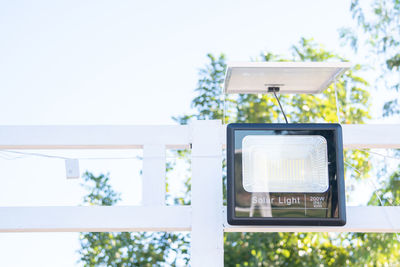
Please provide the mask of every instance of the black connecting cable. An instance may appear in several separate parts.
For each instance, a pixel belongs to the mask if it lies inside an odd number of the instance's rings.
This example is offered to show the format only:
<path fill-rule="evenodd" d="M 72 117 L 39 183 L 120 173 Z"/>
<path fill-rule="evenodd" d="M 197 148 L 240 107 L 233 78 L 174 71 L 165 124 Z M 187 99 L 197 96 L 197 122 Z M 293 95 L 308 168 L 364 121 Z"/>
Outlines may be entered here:
<path fill-rule="evenodd" d="M 276 99 L 277 100 L 280 107 L 282 113 L 286 122 L 287 124 L 288 122 L 288 121 L 283 109 L 278 97 L 277 96 L 275 91 L 273 91 L 273 93 Z"/>

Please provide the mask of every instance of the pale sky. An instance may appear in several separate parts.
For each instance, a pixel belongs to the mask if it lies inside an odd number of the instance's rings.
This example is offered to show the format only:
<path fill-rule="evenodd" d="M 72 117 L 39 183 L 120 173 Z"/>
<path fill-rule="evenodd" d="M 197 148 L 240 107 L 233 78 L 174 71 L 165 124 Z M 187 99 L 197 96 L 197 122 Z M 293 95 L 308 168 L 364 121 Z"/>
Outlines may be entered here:
<path fill-rule="evenodd" d="M 126 124 L 172 124 L 171 116 L 188 113 L 197 82 L 198 70 L 206 64 L 206 53 L 225 53 L 229 61 L 247 61 L 266 50 L 276 53 L 288 54 L 288 49 L 302 37 L 312 37 L 330 49 L 357 59 L 348 49 L 341 48 L 337 30 L 352 23 L 349 11 L 350 1 L 339 0 L 333 1 L 265 1 L 258 0 L 236 1 L 204 1 L 0 1 L 0 125 Z M 66 180 L 63 160 L 28 157 L 24 159 L 7 160 L 0 158 L 0 206 L 53 205 L 79 205 L 83 193 L 78 180 Z M 34 233 L 28 234 L 0 234 L 0 266 L 74 266 L 78 258 L 76 251 L 79 247 L 77 233 Z M 80 161 L 81 172 L 87 169 L 97 173 L 110 171 L 114 188 L 123 193 L 123 204 L 140 204 L 140 165 L 136 160 L 118 161 Z M 106 151 L 58 151 L 57 155 L 105 155 Z M 107 155 L 112 157 L 136 152 L 110 151 Z"/>

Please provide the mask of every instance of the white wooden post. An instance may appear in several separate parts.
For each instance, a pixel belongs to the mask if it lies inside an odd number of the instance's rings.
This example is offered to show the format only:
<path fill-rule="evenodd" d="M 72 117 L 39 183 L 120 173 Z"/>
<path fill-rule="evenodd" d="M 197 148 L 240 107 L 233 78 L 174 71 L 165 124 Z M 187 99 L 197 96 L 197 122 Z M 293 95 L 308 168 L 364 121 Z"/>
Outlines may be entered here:
<path fill-rule="evenodd" d="M 196 267 L 223 267 L 223 233 L 222 214 L 221 210 L 222 204 L 222 158 L 221 121 L 195 121 L 192 125 L 192 210 L 191 254 L 191 266 Z"/>
<path fill-rule="evenodd" d="M 165 180 L 166 160 L 165 145 L 154 144 L 145 144 L 143 154 L 143 161 L 142 200 L 142 204 L 146 206 L 163 206 L 165 203 L 165 197 L 166 185 Z"/>

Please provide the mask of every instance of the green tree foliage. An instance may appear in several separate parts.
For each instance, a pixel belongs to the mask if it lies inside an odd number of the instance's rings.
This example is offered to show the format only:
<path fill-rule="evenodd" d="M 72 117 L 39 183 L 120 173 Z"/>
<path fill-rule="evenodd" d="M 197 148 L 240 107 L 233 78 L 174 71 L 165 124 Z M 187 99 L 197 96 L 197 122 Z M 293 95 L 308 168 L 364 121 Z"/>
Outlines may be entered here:
<path fill-rule="evenodd" d="M 376 190 L 376 194 L 374 194 L 369 202 L 369 204 L 377 206 L 378 205 L 387 206 L 391 206 L 396 205 L 400 206 L 400 166 L 399 164 L 398 169 L 398 170 L 391 174 L 388 180 L 388 181 L 389 182 L 385 181 L 385 185 L 382 189 L 378 189 Z"/>
<path fill-rule="evenodd" d="M 357 50 L 357 45 L 367 45 L 372 50 L 373 54 L 382 56 L 387 68 L 391 70 L 400 70 L 400 52 L 399 48 L 400 42 L 400 2 L 397 0 L 378 0 L 366 1 L 352 0 L 350 9 L 353 15 L 361 29 L 367 36 L 362 44 L 360 44 L 358 40 L 359 38 L 353 34 L 354 41 L 352 44 Z"/>
<path fill-rule="evenodd" d="M 80 233 L 80 239 L 81 247 L 79 251 L 81 256 L 80 261 L 86 266 L 175 266 L 180 258 L 183 263 L 188 262 L 188 248 L 189 244 L 186 235 L 175 233 L 132 233 L 128 232 L 118 233 L 96 232 Z M 91 173 L 87 172 L 83 175 L 84 183 L 83 185 L 88 192 L 84 199 L 84 204 L 89 205 L 98 205 L 109 206 L 117 204 L 120 199 L 119 194 L 114 191 L 109 183 L 109 175 L 102 175 L 96 176 Z"/>
<path fill-rule="evenodd" d="M 326 233 L 317 234 L 305 233 L 270 233 L 266 234 L 254 233 L 230 233 L 225 235 L 225 266 L 317 266 L 321 264 L 324 266 L 347 266 L 350 262 L 350 251 L 343 246 L 337 245 L 333 245 L 337 238 Z"/>
<path fill-rule="evenodd" d="M 397 91 L 400 91 L 400 1 L 396 0 L 372 0 L 366 1 L 352 0 L 350 9 L 355 20 L 356 20 L 358 27 L 354 29 L 350 28 L 345 28 L 341 29 L 341 37 L 349 42 L 355 50 L 367 49 L 368 57 L 381 64 L 381 69 L 377 71 L 381 74 L 381 78 L 386 86 Z M 390 116 L 396 114 L 400 114 L 399 102 L 400 98 L 398 97 L 385 102 L 383 109 L 383 116 Z"/>

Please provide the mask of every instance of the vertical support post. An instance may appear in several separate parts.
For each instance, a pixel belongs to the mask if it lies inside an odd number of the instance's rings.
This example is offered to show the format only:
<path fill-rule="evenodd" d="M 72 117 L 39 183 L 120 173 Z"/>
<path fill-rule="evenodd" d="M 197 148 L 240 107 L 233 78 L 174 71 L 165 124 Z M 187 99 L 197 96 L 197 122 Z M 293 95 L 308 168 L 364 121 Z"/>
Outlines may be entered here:
<path fill-rule="evenodd" d="M 165 197 L 166 185 L 165 178 L 166 162 L 166 158 L 165 145 L 155 144 L 156 145 L 149 144 L 145 144 L 143 154 L 143 163 L 142 200 L 142 205 L 149 206 L 161 206 L 165 205 Z"/>
<path fill-rule="evenodd" d="M 192 210 L 191 254 L 191 267 L 198 267 L 209 266 L 218 267 L 222 267 L 224 263 L 223 244 L 223 228 L 221 207 L 223 203 L 222 182 L 222 142 L 221 133 L 222 127 L 220 119 L 210 121 L 196 121 L 191 125 L 192 133 L 192 198 L 191 202 Z"/>

